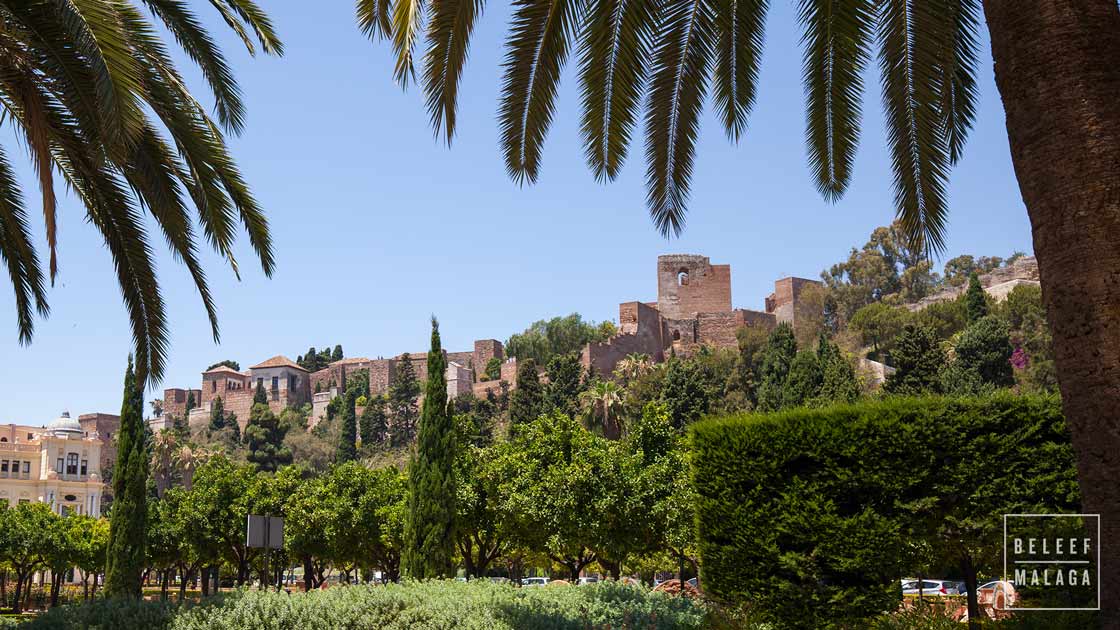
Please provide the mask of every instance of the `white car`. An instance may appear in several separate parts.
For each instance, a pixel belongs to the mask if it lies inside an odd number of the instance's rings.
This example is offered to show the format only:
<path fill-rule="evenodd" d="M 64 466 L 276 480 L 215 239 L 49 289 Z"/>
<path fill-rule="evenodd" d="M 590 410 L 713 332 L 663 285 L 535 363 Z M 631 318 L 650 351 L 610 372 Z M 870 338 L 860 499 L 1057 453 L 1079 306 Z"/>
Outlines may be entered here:
<path fill-rule="evenodd" d="M 959 582 L 955 581 L 941 580 L 921 580 L 921 595 L 936 597 L 954 595 L 959 595 L 961 591 Z M 903 595 L 912 595 L 917 596 L 919 593 L 919 580 L 912 578 L 901 579 L 901 586 Z"/>
<path fill-rule="evenodd" d="M 596 576 L 587 576 L 578 578 L 578 585 L 592 584 L 599 582 L 599 578 Z"/>
<path fill-rule="evenodd" d="M 550 582 L 549 578 L 545 577 L 530 577 L 522 579 L 522 586 L 529 587 L 534 587 L 545 586 Z"/>

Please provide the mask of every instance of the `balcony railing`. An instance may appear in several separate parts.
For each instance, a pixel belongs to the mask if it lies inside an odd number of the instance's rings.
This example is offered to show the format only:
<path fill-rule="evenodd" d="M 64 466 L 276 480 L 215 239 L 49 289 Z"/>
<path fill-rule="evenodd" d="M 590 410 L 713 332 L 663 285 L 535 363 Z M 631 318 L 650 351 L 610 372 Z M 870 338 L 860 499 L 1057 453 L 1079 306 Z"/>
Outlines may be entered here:
<path fill-rule="evenodd" d="M 0 471 L 0 479 L 20 479 L 27 480 L 31 478 L 30 473 L 14 472 L 8 472 Z"/>
<path fill-rule="evenodd" d="M 58 476 L 59 479 L 65 481 L 70 481 L 83 482 L 88 481 L 90 475 L 60 473 Z"/>
<path fill-rule="evenodd" d="M 0 452 L 39 452 L 41 449 L 40 445 L 36 444 L 17 443 L 7 442 L 0 442 Z"/>

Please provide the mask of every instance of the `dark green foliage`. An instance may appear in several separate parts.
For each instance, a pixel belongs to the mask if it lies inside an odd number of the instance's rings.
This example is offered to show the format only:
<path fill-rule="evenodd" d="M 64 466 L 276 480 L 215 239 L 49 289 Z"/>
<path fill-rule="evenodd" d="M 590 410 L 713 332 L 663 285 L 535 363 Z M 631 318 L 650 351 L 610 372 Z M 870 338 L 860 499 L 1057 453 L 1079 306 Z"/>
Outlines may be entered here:
<path fill-rule="evenodd" d="M 331 357 L 332 362 L 334 361 L 338 361 L 344 358 L 343 347 L 339 344 L 334 347 Z"/>
<path fill-rule="evenodd" d="M 986 316 L 975 321 L 962 333 L 955 349 L 956 358 L 954 362 L 956 367 L 976 374 L 982 384 L 997 387 L 1008 387 L 1015 384 L 1010 360 L 1013 350 L 1006 324 L 995 316 Z"/>
<path fill-rule="evenodd" d="M 145 545 L 147 510 L 147 486 L 150 458 L 145 434 L 146 426 L 143 419 L 143 386 L 137 382 L 131 355 L 125 374 L 120 426 L 117 436 L 117 457 L 113 482 L 113 499 L 105 581 L 105 594 L 110 597 L 140 598 L 141 593 L 141 577 L 145 564 Z"/>
<path fill-rule="evenodd" d="M 845 357 L 836 344 L 827 341 L 826 337 L 822 333 L 818 348 L 818 359 L 822 372 L 822 380 L 819 397 L 819 402 L 826 404 L 841 402 L 855 402 L 861 395 L 860 385 L 851 362 Z"/>
<path fill-rule="evenodd" d="M 898 605 L 898 576 L 913 571 L 904 543 L 924 542 L 945 558 L 968 559 L 982 572 L 998 572 L 998 558 L 964 555 L 967 549 L 986 547 L 998 539 L 1001 513 L 1077 511 L 1077 479 L 1068 432 L 1056 397 L 1020 397 L 1004 394 L 983 399 L 900 398 L 820 409 L 799 409 L 765 416 L 751 415 L 701 423 L 692 428 L 692 478 L 697 494 L 697 528 L 705 589 L 716 597 L 745 602 L 783 628 L 867 627 L 866 619 Z"/>
<path fill-rule="evenodd" d="M 989 311 L 987 296 L 982 286 L 976 273 L 974 272 L 969 275 L 968 288 L 966 294 L 966 310 L 969 324 L 977 322 L 982 318 L 988 315 Z"/>
<path fill-rule="evenodd" d="M 579 394 L 586 389 L 586 384 L 583 379 L 583 371 L 579 356 L 576 352 L 554 356 L 549 362 L 546 369 L 549 381 L 544 390 L 544 411 L 559 411 L 568 415 L 574 415 L 577 411 Z"/>
<path fill-rule="evenodd" d="M 671 422 L 671 416 L 665 406 L 657 403 L 649 403 L 643 409 L 641 415 L 628 425 L 626 443 L 630 451 L 641 454 L 643 464 L 648 465 L 668 454 L 672 450 L 676 434 Z"/>
<path fill-rule="evenodd" d="M 352 391 L 338 397 L 342 398 L 341 429 L 336 450 L 335 461 L 340 464 L 357 460 L 357 423 L 355 411 L 355 397 Z"/>
<path fill-rule="evenodd" d="M 369 387 L 369 369 L 362 369 L 348 373 L 346 378 L 345 391 L 354 393 L 356 399 L 364 396 L 368 399 L 371 395 Z"/>
<path fill-rule="evenodd" d="M 928 327 L 933 333 L 936 340 L 946 340 L 963 330 L 968 324 L 967 310 L 965 304 L 965 298 L 962 294 L 957 299 L 931 303 L 912 315 L 912 321 L 918 325 Z"/>
<path fill-rule="evenodd" d="M 598 324 L 583 321 L 579 314 L 574 313 L 564 317 L 556 317 L 550 320 L 543 320 L 535 322 L 522 333 L 512 335 L 505 344 L 507 354 L 521 361 L 532 358 L 540 365 L 546 365 L 556 355 L 578 352 L 589 342 L 605 340 L 617 332 L 613 323 L 608 321 Z"/>
<path fill-rule="evenodd" d="M 318 352 L 314 346 L 308 348 L 308 352 L 297 359 L 297 364 L 312 373 L 328 367 L 331 362 L 339 360 L 343 358 L 341 345 L 335 345 L 334 352 L 328 347 Z"/>
<path fill-rule="evenodd" d="M 253 405 L 262 404 L 268 405 L 268 398 L 263 386 L 263 381 L 259 380 L 255 389 L 253 400 Z"/>
<path fill-rule="evenodd" d="M 876 302 L 862 308 L 854 314 L 849 323 L 849 327 L 854 331 L 860 334 L 862 343 L 872 346 L 875 359 L 882 361 L 891 350 L 893 341 L 909 318 L 909 313 L 901 307 L 890 306 L 882 302 Z"/>
<path fill-rule="evenodd" d="M 420 392 L 420 384 L 416 377 L 410 354 L 404 353 L 397 362 L 394 381 L 389 390 L 389 400 L 388 404 L 391 417 L 390 430 L 390 443 L 395 447 L 410 444 L 415 436 L 416 426 L 418 415 L 417 402 Z"/>
<path fill-rule="evenodd" d="M 454 416 L 461 443 L 470 444 L 479 448 L 489 446 L 494 440 L 494 430 L 495 422 L 501 411 L 492 392 L 488 390 L 486 399 L 480 399 L 471 392 L 461 394 L 451 401 L 450 407 Z"/>
<path fill-rule="evenodd" d="M 285 432 L 276 416 L 266 404 L 257 403 L 251 408 L 250 417 L 244 432 L 244 439 L 247 450 L 247 459 L 259 470 L 275 473 L 281 466 L 292 463 L 292 455 L 290 449 L 282 443 Z"/>
<path fill-rule="evenodd" d="M 359 423 L 361 442 L 364 447 L 379 444 L 385 440 L 388 430 L 388 416 L 386 411 L 387 399 L 384 395 L 370 397 L 361 415 Z"/>
<path fill-rule="evenodd" d="M 240 371 L 240 367 L 239 362 L 232 360 L 226 359 L 213 364 L 206 368 L 207 372 L 208 371 L 221 366 L 225 366 L 230 368 L 236 371 Z"/>
<path fill-rule="evenodd" d="M 907 324 L 895 340 L 892 358 L 896 372 L 888 376 L 883 386 L 885 392 L 894 394 L 915 395 L 926 393 L 939 393 L 941 386 L 941 372 L 945 366 L 945 355 L 931 330 L 927 327 L 911 324 Z"/>
<path fill-rule="evenodd" d="M 518 361 L 517 383 L 515 388 L 510 395 L 509 409 L 510 427 L 510 433 L 513 437 L 524 426 L 532 422 L 544 412 L 544 393 L 537 371 L 537 363 L 533 358 Z"/>
<path fill-rule="evenodd" d="M 790 366 L 788 377 L 782 390 L 782 407 L 787 408 L 803 405 L 815 400 L 820 394 L 823 381 L 823 374 L 817 354 L 808 350 L 798 352 Z"/>
<path fill-rule="evenodd" d="M 692 361 L 671 357 L 668 362 L 658 401 L 668 413 L 674 427 L 680 429 L 696 421 L 708 412 L 711 401 L 695 365 Z"/>
<path fill-rule="evenodd" d="M 786 323 L 781 323 L 768 336 L 766 345 L 762 352 L 759 370 L 759 385 L 757 390 L 758 406 L 760 410 L 777 410 L 782 406 L 784 386 L 797 351 L 796 341 L 792 327 Z"/>
<path fill-rule="evenodd" d="M 496 357 L 492 357 L 486 364 L 483 376 L 480 380 L 483 381 L 491 381 L 500 379 L 501 375 L 501 361 Z"/>
<path fill-rule="evenodd" d="M 428 354 L 428 374 L 416 448 L 408 468 L 408 508 L 405 527 L 405 547 L 402 557 L 402 571 L 409 577 L 415 579 L 445 578 L 454 576 L 453 558 L 455 553 L 456 485 L 454 474 L 454 466 L 456 451 L 456 432 L 448 407 L 445 373 L 446 369 L 446 358 L 442 351 L 438 323 L 433 316 L 432 323 L 431 348 Z"/>

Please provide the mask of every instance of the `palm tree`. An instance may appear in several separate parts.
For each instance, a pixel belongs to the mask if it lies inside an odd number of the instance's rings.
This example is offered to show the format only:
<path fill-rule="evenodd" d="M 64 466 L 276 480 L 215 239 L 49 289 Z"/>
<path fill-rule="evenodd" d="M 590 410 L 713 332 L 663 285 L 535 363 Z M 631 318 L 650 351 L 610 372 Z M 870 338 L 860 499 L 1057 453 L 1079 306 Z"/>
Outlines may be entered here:
<path fill-rule="evenodd" d="M 612 409 L 621 402 L 621 389 L 612 381 L 597 380 L 586 390 L 580 393 L 579 398 L 581 405 L 590 418 L 601 418 L 605 436 L 616 439 L 620 434 L 617 420 L 611 415 Z"/>
<path fill-rule="evenodd" d="M 180 446 L 175 432 L 167 430 L 161 430 L 152 437 L 151 467 L 158 497 L 162 497 L 171 484 L 172 475 L 174 468 L 173 464 L 174 454 Z"/>
<path fill-rule="evenodd" d="M 799 0 L 809 164 L 818 191 L 829 201 L 838 200 L 848 187 L 859 137 L 865 68 L 875 53 L 879 63 L 898 217 L 914 249 L 938 254 L 943 248 L 947 213 L 945 187 L 950 169 L 960 157 L 975 114 L 978 39 L 982 13 L 990 36 L 996 83 L 1003 101 L 1013 163 L 1031 223 L 1065 411 L 1077 456 L 1084 510 L 1101 514 L 1102 600 L 1106 628 L 1120 629 L 1120 433 L 1115 429 L 1120 400 L 1120 261 L 1120 106 L 1120 10 L 1114 0 Z M 731 142 L 742 138 L 756 91 L 767 0 L 517 0 L 510 26 L 498 116 L 507 171 L 519 183 L 536 181 L 563 65 L 571 52 L 578 57 L 582 101 L 581 130 L 588 163 L 598 179 L 613 180 L 623 164 L 639 117 L 644 119 L 648 210 L 662 234 L 679 233 L 683 225 L 701 111 L 709 93 Z M 433 126 L 451 142 L 455 130 L 458 87 L 473 28 L 484 7 L 479 0 L 358 0 L 358 23 L 369 36 L 388 37 L 397 56 L 396 78 L 405 83 L 415 74 L 415 50 L 424 38 L 421 84 Z"/>
<path fill-rule="evenodd" d="M 182 476 L 183 487 L 189 491 L 193 485 L 193 475 L 196 470 L 216 455 L 215 451 L 203 446 L 184 444 L 177 449 L 174 454 L 174 463 L 179 469 Z"/>
<path fill-rule="evenodd" d="M 654 365 L 651 359 L 648 355 L 640 353 L 631 353 L 618 362 L 615 368 L 614 373 L 615 377 L 624 383 L 628 383 L 642 376 L 651 371 Z"/>
<path fill-rule="evenodd" d="M 154 383 L 162 377 L 167 354 L 168 324 L 143 210 L 150 214 L 174 255 L 188 268 L 209 317 L 215 342 L 219 336 L 216 308 L 200 263 L 196 230 L 189 208 L 193 205 L 205 240 L 238 272 L 232 249 L 240 221 L 267 276 L 275 264 L 266 219 L 230 156 L 222 130 L 239 134 L 244 124 L 244 105 L 227 60 L 184 0 L 65 0 L 21 2 L 0 2 L 0 101 L 28 150 L 41 193 L 48 254 L 48 272 L 44 276 L 38 250 L 32 242 L 26 207 L 6 151 L 0 148 L 0 255 L 14 288 L 20 343 L 32 340 L 35 314 L 46 316 L 49 311 L 45 283 L 58 275 L 55 175 L 59 175 L 86 208 L 87 219 L 99 232 L 112 259 L 131 322 L 139 381 Z M 250 0 L 209 0 L 253 54 L 254 38 L 266 54 L 283 54 L 268 17 Z M 219 127 L 189 91 L 157 31 L 164 27 L 201 71 L 214 96 Z"/>

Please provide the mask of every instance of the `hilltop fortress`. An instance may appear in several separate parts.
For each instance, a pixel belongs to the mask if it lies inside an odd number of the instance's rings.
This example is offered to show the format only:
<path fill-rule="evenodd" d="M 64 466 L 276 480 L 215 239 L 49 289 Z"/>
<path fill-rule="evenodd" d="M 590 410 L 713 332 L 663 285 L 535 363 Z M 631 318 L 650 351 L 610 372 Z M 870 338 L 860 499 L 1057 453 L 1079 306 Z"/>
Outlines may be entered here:
<path fill-rule="evenodd" d="M 736 331 L 743 326 L 772 328 L 779 322 L 795 322 L 802 289 L 818 281 L 788 276 L 775 282 L 775 291 L 764 300 L 764 310 L 733 308 L 730 265 L 713 265 L 705 255 L 663 255 L 657 258 L 657 300 L 653 302 L 630 301 L 619 304 L 619 334 L 603 342 L 588 343 L 580 353 L 583 366 L 609 376 L 618 362 L 631 353 L 646 354 L 659 363 L 671 353 L 685 356 L 703 345 L 732 349 L 737 346 Z M 225 411 L 235 413 L 243 430 L 248 421 L 253 395 L 258 384 L 266 391 L 270 407 L 277 413 L 287 406 L 313 404 L 312 423 L 321 419 L 330 400 L 339 393 L 351 374 L 368 369 L 370 391 L 375 394 L 386 393 L 393 384 L 399 362 L 409 359 L 420 381 L 427 378 L 426 350 L 387 358 L 350 357 L 335 362 L 312 374 L 286 356 L 276 356 L 240 371 L 222 365 L 203 372 L 200 389 L 170 388 L 164 391 L 162 416 L 152 422 L 159 428 L 170 425 L 172 418 L 187 415 L 191 426 L 207 423 L 214 400 L 220 397 Z M 476 340 L 471 350 L 445 353 L 449 362 L 446 375 L 449 398 L 468 392 L 484 397 L 490 390 L 516 386 L 517 359 L 505 356 L 503 343 L 495 339 Z M 481 380 L 482 373 L 493 357 L 502 362 L 499 380 Z M 195 407 L 185 415 L 188 397 L 194 400 Z"/>

